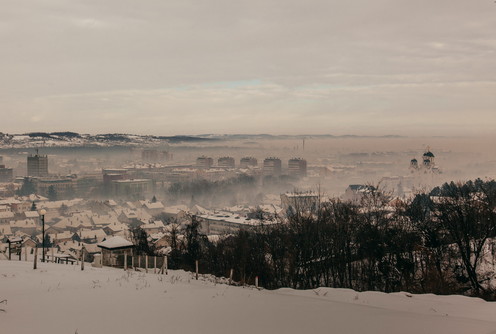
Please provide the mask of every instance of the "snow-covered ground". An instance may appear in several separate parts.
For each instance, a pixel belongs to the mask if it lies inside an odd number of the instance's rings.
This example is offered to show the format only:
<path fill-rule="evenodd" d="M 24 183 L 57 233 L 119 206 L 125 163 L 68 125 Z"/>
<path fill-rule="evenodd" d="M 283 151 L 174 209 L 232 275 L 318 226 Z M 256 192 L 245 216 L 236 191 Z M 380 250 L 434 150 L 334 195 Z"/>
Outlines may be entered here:
<path fill-rule="evenodd" d="M 0 303 L 0 328 L 1 333 L 25 334 L 42 333 L 59 334 L 136 333 L 374 333 L 472 333 L 496 333 L 496 304 L 486 302 L 476 298 L 456 296 L 414 295 L 406 293 L 387 294 L 375 292 L 358 293 L 351 290 L 323 288 L 305 291 L 282 289 L 275 291 L 259 290 L 248 287 L 236 287 L 218 283 L 212 278 L 202 277 L 197 281 L 188 273 L 181 271 L 169 271 L 169 275 L 127 271 L 108 268 L 94 268 L 88 265 L 83 272 L 76 266 L 40 262 L 37 270 L 32 270 L 32 262 L 0 261 L 0 301 L 6 299 L 8 303 Z"/>

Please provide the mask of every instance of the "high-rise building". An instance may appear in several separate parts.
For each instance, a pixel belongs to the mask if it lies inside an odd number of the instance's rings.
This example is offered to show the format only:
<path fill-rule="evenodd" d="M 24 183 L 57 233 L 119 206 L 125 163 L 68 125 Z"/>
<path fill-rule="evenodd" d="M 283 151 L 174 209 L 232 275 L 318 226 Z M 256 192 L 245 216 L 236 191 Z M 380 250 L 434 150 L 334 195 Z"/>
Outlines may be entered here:
<path fill-rule="evenodd" d="M 164 151 L 157 149 L 144 149 L 141 151 L 141 155 L 142 161 L 149 163 L 154 163 L 159 162 L 168 161 L 172 160 L 173 156 L 170 152 L 166 150 Z"/>
<path fill-rule="evenodd" d="M 104 192 L 106 195 L 110 195 L 112 191 L 112 183 L 113 181 L 130 179 L 129 178 L 128 171 L 125 169 L 104 169 L 102 170 L 103 176 L 103 184 Z"/>
<path fill-rule="evenodd" d="M 230 157 L 222 157 L 218 159 L 218 165 L 219 167 L 230 168 L 235 168 L 235 162 L 234 158 Z"/>
<path fill-rule="evenodd" d="M 202 156 L 197 158 L 196 163 L 197 168 L 208 169 L 213 165 L 213 159 L 210 157 Z"/>
<path fill-rule="evenodd" d="M 281 161 L 279 158 L 271 157 L 265 159 L 263 165 L 263 173 L 264 175 L 268 175 L 279 176 L 281 173 L 282 167 Z"/>
<path fill-rule="evenodd" d="M 11 182 L 13 178 L 13 169 L 11 168 L 6 168 L 5 165 L 0 165 L 0 182 Z"/>
<path fill-rule="evenodd" d="M 142 160 L 146 162 L 155 162 L 159 161 L 159 154 L 158 150 L 152 149 L 144 149 L 142 152 Z"/>
<path fill-rule="evenodd" d="M 292 176 L 301 177 L 303 177 L 307 175 L 307 161 L 303 159 L 299 158 L 293 158 L 289 160 L 288 165 L 288 174 Z"/>
<path fill-rule="evenodd" d="M 243 157 L 240 161 L 240 168 L 256 167 L 258 164 L 258 162 L 256 158 L 252 157 Z"/>
<path fill-rule="evenodd" d="M 29 155 L 27 158 L 27 172 L 28 176 L 48 176 L 48 158 L 46 155 L 42 156 L 37 154 L 33 155 Z"/>

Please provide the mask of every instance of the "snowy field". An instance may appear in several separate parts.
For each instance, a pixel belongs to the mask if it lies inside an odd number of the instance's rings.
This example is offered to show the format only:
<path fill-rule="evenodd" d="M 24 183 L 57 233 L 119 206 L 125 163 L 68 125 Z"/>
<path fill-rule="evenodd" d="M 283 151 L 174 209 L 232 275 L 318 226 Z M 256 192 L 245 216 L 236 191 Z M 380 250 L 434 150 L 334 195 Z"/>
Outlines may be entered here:
<path fill-rule="evenodd" d="M 140 333 L 344 333 L 451 333 L 496 333 L 496 303 L 489 303 L 476 298 L 457 296 L 414 295 L 406 293 L 387 294 L 375 292 L 358 293 L 352 290 L 323 288 L 305 291 L 286 289 L 272 291 L 230 286 L 216 282 L 213 278 L 202 277 L 197 281 L 188 273 L 181 271 L 169 271 L 168 275 L 118 270 L 109 268 L 98 269 L 87 265 L 83 272 L 76 266 L 46 263 L 33 270 L 30 262 L 0 261 L 0 301 L 6 299 L 0 306 L 0 333 L 24 334 L 45 333 L 55 334 Z"/>

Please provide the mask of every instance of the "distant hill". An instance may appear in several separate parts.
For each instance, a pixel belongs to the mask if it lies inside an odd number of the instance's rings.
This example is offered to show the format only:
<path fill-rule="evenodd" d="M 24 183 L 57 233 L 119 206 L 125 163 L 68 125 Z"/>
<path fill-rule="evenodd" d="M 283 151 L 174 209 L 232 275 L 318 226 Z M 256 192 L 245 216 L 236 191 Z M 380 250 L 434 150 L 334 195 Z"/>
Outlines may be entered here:
<path fill-rule="evenodd" d="M 363 136 L 349 135 L 337 136 L 329 134 L 313 135 L 282 135 L 260 134 L 213 134 L 191 135 L 158 136 L 152 135 L 140 135 L 116 133 L 96 134 L 97 135 L 84 134 L 68 131 L 62 131 L 60 132 L 33 132 L 22 134 L 8 134 L 0 133 L 0 148 L 19 148 L 42 147 L 72 147 L 95 146 L 101 147 L 110 146 L 134 146 L 172 144 L 183 143 L 228 141 L 241 140 L 247 141 L 266 140 L 302 139 L 321 138 L 399 138 L 400 136 L 389 135 L 373 137 L 374 136 Z"/>

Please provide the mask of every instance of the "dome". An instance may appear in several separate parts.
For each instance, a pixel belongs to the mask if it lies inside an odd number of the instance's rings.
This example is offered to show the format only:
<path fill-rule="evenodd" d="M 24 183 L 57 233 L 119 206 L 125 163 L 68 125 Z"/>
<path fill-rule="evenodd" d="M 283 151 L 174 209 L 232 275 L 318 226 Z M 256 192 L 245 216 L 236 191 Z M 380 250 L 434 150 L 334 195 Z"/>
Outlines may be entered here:
<path fill-rule="evenodd" d="M 433 158 L 434 156 L 434 154 L 432 152 L 428 151 L 422 155 L 425 157 L 428 157 Z"/>

